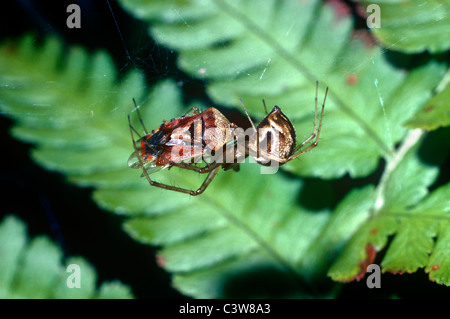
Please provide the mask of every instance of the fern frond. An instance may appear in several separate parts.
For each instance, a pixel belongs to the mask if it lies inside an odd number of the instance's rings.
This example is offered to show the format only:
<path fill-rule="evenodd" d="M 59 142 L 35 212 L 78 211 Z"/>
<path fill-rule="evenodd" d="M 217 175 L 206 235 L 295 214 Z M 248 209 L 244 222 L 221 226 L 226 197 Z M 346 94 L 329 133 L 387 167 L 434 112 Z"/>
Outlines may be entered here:
<path fill-rule="evenodd" d="M 96 270 L 82 257 L 72 257 L 62 262 L 62 250 L 46 237 L 40 236 L 33 239 L 29 242 L 26 233 L 26 225 L 18 218 L 10 215 L 4 218 L 0 224 L 0 295 L 1 299 L 18 298 L 34 298 L 38 299 L 49 298 L 65 299 L 98 298 L 106 299 L 117 298 L 133 298 L 129 287 L 117 281 L 103 283 L 97 290 L 96 285 Z M 69 287 L 68 282 L 72 283 L 71 277 L 72 271 L 69 265 L 76 265 L 78 270 L 79 287 Z"/>
<path fill-rule="evenodd" d="M 424 162 L 419 153 L 424 132 L 408 130 L 403 124 L 428 100 L 445 71 L 444 64 L 432 61 L 408 72 L 395 68 L 388 60 L 383 49 L 354 38 L 349 17 L 337 16 L 332 6 L 316 1 L 267 1 L 264 6 L 252 1 L 123 1 L 126 8 L 149 23 L 150 31 L 158 42 L 178 51 L 180 68 L 195 78 L 205 79 L 208 93 L 217 104 L 238 107 L 240 97 L 256 119 L 263 116 L 262 98 L 270 105 L 278 104 L 294 122 L 299 138 L 311 134 L 316 79 L 320 81 L 322 96 L 327 85 L 330 89 L 319 148 L 286 165 L 293 174 L 262 175 L 256 165 L 242 165 L 240 173 L 220 172 L 205 194 L 197 198 L 150 187 L 145 179 L 139 179 L 140 172 L 127 168 L 126 161 L 132 150 L 126 115 L 133 109 L 132 98 L 136 98 L 147 127 L 158 127 L 162 121 L 181 115 L 187 110 L 182 104 L 180 89 L 169 79 L 147 89 L 140 71 L 129 72 L 119 81 L 109 56 L 103 53 L 89 55 L 81 48 L 66 48 L 55 38 L 48 38 L 42 47 L 35 46 L 33 37 L 26 37 L 19 43 L 9 42 L 0 47 L 0 109 L 17 121 L 12 134 L 36 145 L 33 156 L 42 166 L 61 172 L 78 185 L 95 187 L 94 198 L 101 207 L 125 216 L 124 228 L 135 240 L 163 247 L 158 254 L 159 264 L 172 273 L 174 284 L 181 292 L 194 297 L 290 297 L 311 296 L 315 279 L 323 276 L 349 240 L 349 245 L 330 272 L 333 279 L 346 280 L 356 277 L 368 243 L 378 251 L 386 247 L 387 237 L 396 234 L 392 245 L 395 253 L 383 264 L 387 271 L 412 271 L 424 266 L 443 283 L 448 284 L 446 268 L 435 266 L 447 264 L 441 250 L 448 245 L 448 239 L 434 219 L 429 223 L 416 223 L 425 212 L 410 213 L 430 201 L 438 203 L 434 196 L 442 197 L 445 190 L 429 195 L 428 190 L 435 182 L 439 164 Z M 344 176 L 363 177 L 373 172 L 382 158 L 386 163 L 381 183 L 357 188 L 345 195 L 334 211 L 316 203 L 332 202 L 331 183 L 318 190 L 311 186 L 313 182 L 298 177 L 307 176 L 328 179 Z M 158 181 L 194 189 L 202 183 L 202 176 L 176 169 L 153 176 Z M 409 264 L 407 255 L 394 256 L 403 242 L 417 241 L 417 258 Z M 275 278 L 284 284 L 275 296 L 262 278 Z M 418 215 L 409 222 L 399 223 L 405 214 Z M 249 287 L 259 288 L 242 293 L 242 281 Z M 432 208 L 447 213 L 448 201 L 445 205 Z"/>
<path fill-rule="evenodd" d="M 417 145 L 407 151 L 404 157 L 384 181 L 385 187 L 380 184 L 377 189 L 382 192 L 383 200 L 375 196 L 374 201 L 376 209 L 367 221 L 362 225 L 351 239 L 343 252 L 330 270 L 329 274 L 334 280 L 347 281 L 362 278 L 365 273 L 369 256 L 367 251 L 368 247 L 378 252 L 387 247 L 387 252 L 381 263 L 383 272 L 404 273 L 412 273 L 421 268 L 430 273 L 430 279 L 442 284 L 450 285 L 448 249 L 449 242 L 447 234 L 450 229 L 450 182 L 428 195 L 427 187 L 436 179 L 438 171 L 436 167 L 429 167 L 418 158 Z M 390 236 L 394 236 L 392 242 L 387 246 Z"/>
<path fill-rule="evenodd" d="M 321 135 L 321 147 L 314 150 L 314 156 L 307 154 L 300 160 L 289 162 L 284 168 L 299 175 L 326 178 L 337 178 L 349 173 L 353 178 L 369 175 L 376 167 L 380 157 L 389 158 L 392 154 L 395 144 L 405 137 L 407 130 L 402 124 L 431 96 L 431 90 L 437 85 L 445 70 L 445 66 L 431 63 L 408 74 L 391 66 L 382 49 L 360 39 L 352 31 L 352 20 L 347 16 L 338 14 L 332 6 L 320 1 L 265 1 L 262 7 L 259 2 L 218 0 L 200 2 L 196 1 L 171 2 L 122 0 L 123 6 L 134 15 L 149 23 L 151 35 L 160 43 L 179 52 L 178 66 L 192 76 L 206 81 L 208 94 L 220 105 L 234 105 L 237 109 L 241 98 L 249 111 L 261 118 L 265 112 L 260 99 L 265 99 L 268 106 L 278 105 L 293 120 L 299 136 L 310 136 L 316 79 L 320 82 L 319 102 L 327 85 L 329 89 L 323 129 Z"/>

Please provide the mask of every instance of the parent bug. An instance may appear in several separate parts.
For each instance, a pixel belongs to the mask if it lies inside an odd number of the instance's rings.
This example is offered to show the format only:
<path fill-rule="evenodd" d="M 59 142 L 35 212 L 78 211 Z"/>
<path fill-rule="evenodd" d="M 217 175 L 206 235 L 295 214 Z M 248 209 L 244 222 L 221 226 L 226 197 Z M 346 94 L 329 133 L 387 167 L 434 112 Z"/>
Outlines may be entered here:
<path fill-rule="evenodd" d="M 226 152 L 226 145 L 235 143 L 235 137 L 230 132 L 236 127 L 221 112 L 214 108 L 209 108 L 201 113 L 195 106 L 188 114 L 164 123 L 157 129 L 147 132 L 136 106 L 139 118 L 145 133 L 145 137 L 141 137 L 131 124 L 130 115 L 128 119 L 134 150 L 128 161 L 129 167 L 143 170 L 143 174 L 151 185 L 165 189 L 181 192 L 195 196 L 200 194 L 206 189 L 221 167 L 225 170 L 236 167 L 237 163 L 225 163 L 214 161 L 202 167 L 195 165 L 206 155 L 217 152 Z M 161 183 L 152 180 L 149 175 L 159 170 L 169 168 L 173 166 L 208 174 L 201 186 L 196 191 Z M 134 138 L 134 133 L 139 136 L 138 146 Z"/>
<path fill-rule="evenodd" d="M 297 145 L 295 128 L 290 120 L 281 110 L 278 106 L 275 106 L 256 127 L 250 117 L 241 100 L 241 102 L 253 129 L 253 133 L 250 137 L 248 147 L 250 153 L 259 164 L 267 166 L 275 164 L 282 165 L 313 149 L 318 145 L 322 123 L 324 109 L 328 91 L 328 86 L 326 89 L 320 115 L 320 119 L 318 125 L 318 108 L 317 104 L 318 90 L 318 83 L 316 80 L 315 109 L 314 124 L 313 131 L 308 138 Z M 265 102 L 263 101 L 265 110 L 266 109 Z M 315 139 L 310 145 L 309 143 L 315 138 Z"/>

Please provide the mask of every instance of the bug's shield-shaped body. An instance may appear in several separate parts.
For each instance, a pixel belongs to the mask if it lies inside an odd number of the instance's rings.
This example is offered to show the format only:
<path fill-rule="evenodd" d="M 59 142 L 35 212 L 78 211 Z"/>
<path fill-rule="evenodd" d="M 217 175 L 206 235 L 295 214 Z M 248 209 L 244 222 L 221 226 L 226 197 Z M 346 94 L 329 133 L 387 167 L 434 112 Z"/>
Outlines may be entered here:
<path fill-rule="evenodd" d="M 249 145 L 250 155 L 253 156 L 257 163 L 267 166 L 274 162 L 281 164 L 280 159 L 284 159 L 287 158 L 294 153 L 296 145 L 296 135 L 294 127 L 291 122 L 281 110 L 278 106 L 275 106 L 271 112 L 262 120 L 256 128 L 257 131 L 250 138 Z"/>
<path fill-rule="evenodd" d="M 202 156 L 219 150 L 229 142 L 233 141 L 233 136 L 230 132 L 232 125 L 226 117 L 221 112 L 214 108 L 209 108 L 203 112 L 187 116 L 183 116 L 164 123 L 159 127 L 139 140 L 138 150 L 145 168 L 149 173 L 172 166 L 170 163 L 179 163 L 188 160 L 192 160 L 197 163 L 201 161 Z M 129 167 L 136 168 L 141 168 L 137 153 L 133 152 L 128 161 Z"/>

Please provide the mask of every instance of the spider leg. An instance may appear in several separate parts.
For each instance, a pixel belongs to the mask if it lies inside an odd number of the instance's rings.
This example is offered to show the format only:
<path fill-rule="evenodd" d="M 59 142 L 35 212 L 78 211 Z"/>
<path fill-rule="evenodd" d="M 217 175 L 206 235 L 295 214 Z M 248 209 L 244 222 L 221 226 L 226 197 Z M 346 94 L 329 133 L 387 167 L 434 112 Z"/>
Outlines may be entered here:
<path fill-rule="evenodd" d="M 192 196 L 196 196 L 202 194 L 209 185 L 220 169 L 221 165 L 220 164 L 216 164 L 211 170 L 206 178 L 200 187 L 196 190 L 191 190 L 165 184 L 156 182 L 151 180 L 148 176 L 148 174 L 146 174 L 146 176 L 149 181 L 150 185 L 162 188 L 168 190 L 174 191 L 187 194 Z"/>
<path fill-rule="evenodd" d="M 131 124 L 132 123 L 129 123 L 130 127 L 130 129 L 132 129 L 138 137 L 139 139 L 139 140 L 143 138 L 141 136 L 137 131 Z"/>
<path fill-rule="evenodd" d="M 162 188 L 168 190 L 174 191 L 187 194 L 192 196 L 196 196 L 202 194 L 209 185 L 220 169 L 221 165 L 219 164 L 215 164 L 217 165 L 212 166 L 208 175 L 200 187 L 196 190 L 191 190 L 174 186 L 169 185 L 153 181 L 148 177 L 147 173 L 146 176 L 149 181 L 150 185 Z"/>
<path fill-rule="evenodd" d="M 248 118 L 248 119 L 252 126 L 255 132 L 257 132 L 256 127 L 251 119 L 251 118 L 246 108 L 245 107 L 243 102 L 241 98 L 240 100 L 241 104 Z"/>
<path fill-rule="evenodd" d="M 309 151 L 317 146 L 319 141 L 320 134 L 322 123 L 325 104 L 328 92 L 328 86 L 326 89 L 321 111 L 319 124 L 317 128 L 317 98 L 318 86 L 318 82 L 316 82 L 316 87 L 315 110 L 315 116 L 313 133 L 304 141 L 296 147 L 294 154 L 290 156 L 286 159 L 279 162 L 285 163 Z M 315 137 L 314 142 L 307 147 L 301 150 L 302 147 L 311 141 Z"/>
<path fill-rule="evenodd" d="M 297 146 L 294 151 L 294 154 L 296 154 L 296 152 L 300 150 L 303 146 L 307 144 L 315 137 L 316 137 L 316 133 L 312 133 L 311 135 Z"/>
<path fill-rule="evenodd" d="M 199 173 L 208 173 L 215 169 L 216 167 L 216 165 L 209 165 L 207 164 L 206 166 L 202 167 L 195 166 L 193 163 L 189 163 L 179 162 L 181 163 L 174 162 L 170 162 L 168 163 L 172 166 L 175 166 L 184 169 L 195 171 Z"/>
<path fill-rule="evenodd" d="M 148 132 L 144 124 L 141 116 L 139 110 L 139 108 L 134 98 L 133 99 L 133 104 L 134 102 L 136 112 L 137 112 L 140 123 L 144 130 L 146 136 L 148 133 Z M 137 134 L 136 130 L 135 131 Z M 139 134 L 138 135 L 139 137 Z"/>
<path fill-rule="evenodd" d="M 202 185 L 195 191 L 190 191 L 190 193 L 188 193 L 192 196 L 196 196 L 199 195 L 204 192 L 218 172 L 220 170 L 221 164 L 216 164 L 213 166 L 216 166 L 208 175 Z"/>
<path fill-rule="evenodd" d="M 320 134 L 322 123 L 323 116 L 325 104 L 328 92 L 328 88 L 327 86 L 325 93 L 324 99 L 322 104 L 322 108 L 320 117 L 319 126 L 317 133 L 316 141 L 318 142 Z"/>
<path fill-rule="evenodd" d="M 318 88 L 318 81 L 316 81 L 316 85 L 315 102 L 315 107 L 314 122 L 313 133 L 306 139 L 295 148 L 294 153 L 294 154 L 299 150 L 305 145 L 309 143 L 316 135 L 317 119 L 317 113 L 318 105 L 317 107 Z"/>
<path fill-rule="evenodd" d="M 264 98 L 262 101 L 264 108 L 266 116 L 268 113 L 266 105 Z"/>
<path fill-rule="evenodd" d="M 143 140 L 144 144 L 148 147 L 152 149 L 156 154 L 157 152 L 157 151 L 152 145 L 148 144 L 147 140 L 143 139 L 137 130 L 132 126 L 130 118 L 130 116 L 128 113 L 128 118 L 130 130 L 134 131 L 134 133 L 138 136 L 139 140 Z M 136 153 L 136 154 L 139 158 L 139 152 L 138 150 L 137 152 L 137 147 L 135 144 L 134 135 L 135 134 L 131 133 L 132 139 L 135 147 Z M 144 129 L 145 134 L 148 135 L 148 134 L 140 116 L 138 109 L 135 110 L 137 111 L 141 123 Z"/>
<path fill-rule="evenodd" d="M 139 162 L 139 164 L 142 170 L 144 175 L 147 179 L 151 186 L 152 185 L 160 187 L 162 187 L 158 185 L 164 185 L 151 180 L 147 172 L 144 168 L 144 164 L 138 150 L 134 137 L 133 131 L 135 131 L 135 130 L 131 124 L 131 121 L 130 116 L 128 113 L 128 118 L 130 130 L 131 138 L 132 138 L 133 146 L 134 150 Z"/>
<path fill-rule="evenodd" d="M 316 81 L 316 85 L 315 102 L 315 111 L 314 122 L 313 133 L 315 136 L 317 124 L 317 112 L 318 108 L 317 104 L 318 92 L 318 81 Z M 322 114 L 323 112 L 323 105 L 322 107 Z M 326 96 L 325 97 L 326 99 Z M 324 106 L 324 103 L 323 104 Z"/>

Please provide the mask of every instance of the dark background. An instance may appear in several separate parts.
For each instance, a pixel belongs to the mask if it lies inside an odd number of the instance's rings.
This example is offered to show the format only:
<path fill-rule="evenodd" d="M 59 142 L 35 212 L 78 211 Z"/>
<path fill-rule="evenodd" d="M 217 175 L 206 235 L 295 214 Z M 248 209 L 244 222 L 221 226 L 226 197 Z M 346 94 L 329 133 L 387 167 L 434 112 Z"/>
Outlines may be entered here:
<path fill-rule="evenodd" d="M 13 122 L 8 118 L 0 117 L 0 140 L 3 151 L 0 157 L 0 177 L 2 189 L 2 199 L 0 203 L 0 220 L 7 214 L 17 215 L 27 223 L 30 236 L 46 234 L 61 246 L 66 256 L 81 255 L 94 265 L 97 271 L 99 283 L 108 280 L 118 279 L 131 287 L 137 298 L 183 298 L 170 284 L 170 275 L 156 265 L 155 248 L 133 241 L 121 228 L 123 218 L 98 208 L 91 198 L 91 189 L 82 189 L 66 183 L 63 175 L 45 170 L 35 164 L 30 158 L 30 150 L 34 147 L 11 138 L 9 132 Z M 0 13 L 0 40 L 15 38 L 30 32 L 39 35 L 57 34 L 69 44 L 81 45 L 92 52 L 102 48 L 111 54 L 121 75 L 132 68 L 138 68 L 145 72 L 149 86 L 162 78 L 169 77 L 183 81 L 184 99 L 189 100 L 195 98 L 213 104 L 204 93 L 203 83 L 189 77 L 175 67 L 176 55 L 169 50 L 156 45 L 147 34 L 147 27 L 127 14 L 113 1 L 32 1 L 21 0 L 3 4 Z M 448 293 L 448 289 L 430 282 L 422 270 L 412 275 L 396 275 L 386 274 L 382 276 L 382 289 L 368 289 L 364 281 L 344 285 L 339 296 L 343 298 L 366 297 L 436 297 Z M 370 177 L 352 182 L 347 176 L 335 182 L 343 193 L 358 183 L 362 185 L 372 180 L 376 183 L 385 164 L 381 163 L 379 169 Z M 67 29 L 66 22 L 68 15 L 66 9 L 71 2 L 81 6 L 81 29 Z M 348 1 L 344 2 L 355 15 L 355 28 L 364 28 L 364 20 L 357 16 L 355 6 Z M 447 181 L 450 164 L 448 159 L 437 184 Z"/>

